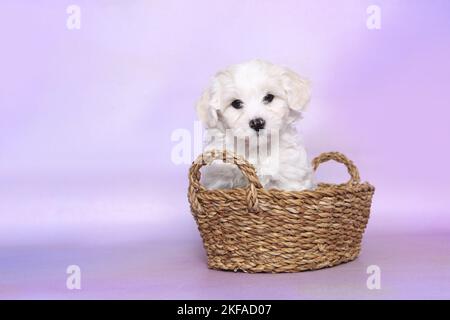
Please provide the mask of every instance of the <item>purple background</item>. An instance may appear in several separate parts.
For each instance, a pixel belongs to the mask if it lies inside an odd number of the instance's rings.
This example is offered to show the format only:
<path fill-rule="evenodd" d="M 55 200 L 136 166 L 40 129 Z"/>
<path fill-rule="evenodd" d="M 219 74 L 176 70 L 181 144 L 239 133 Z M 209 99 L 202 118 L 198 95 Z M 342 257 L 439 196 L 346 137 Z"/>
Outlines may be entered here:
<path fill-rule="evenodd" d="M 2 1 L 0 6 L 0 296 L 9 298 L 42 297 L 236 298 L 387 297 L 450 297 L 450 179 L 450 124 L 450 1 L 365 1 L 361 0 L 323 1 L 75 1 L 81 8 L 81 30 L 66 29 L 67 1 Z M 309 110 L 299 125 L 311 158 L 322 152 L 336 150 L 344 153 L 356 163 L 363 178 L 377 187 L 363 255 L 357 263 L 309 274 L 305 279 L 314 294 L 296 295 L 296 290 L 280 295 L 249 283 L 245 290 L 220 289 L 228 283 L 266 279 L 274 287 L 271 276 L 244 276 L 206 270 L 199 236 L 189 213 L 186 195 L 188 165 L 175 165 L 171 160 L 171 133 L 178 128 L 193 131 L 195 116 L 194 103 L 217 69 L 254 58 L 260 58 L 288 66 L 312 81 L 313 93 Z M 365 286 L 365 266 L 383 262 L 397 271 L 397 276 L 386 277 L 396 289 L 370 296 Z M 65 289 L 65 267 L 69 264 L 79 264 L 93 284 L 77 296 Z M 333 288 L 341 288 L 335 270 L 345 270 L 348 279 L 363 279 L 361 292 L 345 283 L 345 296 L 337 289 L 331 293 L 314 284 L 318 274 L 334 279 Z M 319 171 L 319 180 L 340 181 L 347 179 L 344 168 L 325 164 Z M 381 30 L 368 30 L 366 7 L 375 3 L 381 7 Z M 209 281 L 191 284 L 185 280 L 194 275 Z M 107 289 L 110 281 L 122 281 L 118 290 Z M 301 275 L 284 276 L 281 287 L 292 283 L 292 277 Z M 407 283 L 411 279 L 422 278 L 415 286 Z M 389 261 L 388 251 L 399 253 Z M 181 271 L 180 264 L 193 272 Z M 402 275 L 403 267 L 411 276 Z M 107 256 L 104 261 L 94 259 Z"/>

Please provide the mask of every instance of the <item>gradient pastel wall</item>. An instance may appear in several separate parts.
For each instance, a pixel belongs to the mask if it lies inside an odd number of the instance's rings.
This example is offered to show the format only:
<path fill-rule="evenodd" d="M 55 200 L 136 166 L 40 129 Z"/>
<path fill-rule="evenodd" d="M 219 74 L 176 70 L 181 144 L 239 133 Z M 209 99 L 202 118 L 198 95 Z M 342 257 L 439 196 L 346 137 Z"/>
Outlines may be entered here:
<path fill-rule="evenodd" d="M 422 1 L 390 0 L 240 1 L 30 1 L 2 0 L 0 7 L 0 237 L 3 242 L 52 242 L 70 237 L 73 241 L 118 241 L 116 230 L 129 225 L 124 237 L 167 235 L 171 237 L 196 237 L 196 231 L 188 211 L 186 195 L 188 165 L 175 165 L 171 160 L 171 133 L 180 127 L 192 131 L 196 117 L 193 105 L 214 72 L 230 64 L 257 57 L 288 66 L 312 81 L 314 98 L 300 126 L 311 157 L 325 151 L 339 150 L 355 161 L 363 178 L 377 186 L 370 229 L 394 232 L 450 232 L 450 150 L 449 146 L 450 128 L 450 2 L 445 0 Z M 66 7 L 76 3 L 81 9 L 81 30 L 68 30 Z M 345 169 L 326 164 L 318 174 L 321 179 L 331 181 L 346 180 Z M 369 30 L 366 25 L 368 5 L 377 4 L 381 10 L 381 30 Z"/>

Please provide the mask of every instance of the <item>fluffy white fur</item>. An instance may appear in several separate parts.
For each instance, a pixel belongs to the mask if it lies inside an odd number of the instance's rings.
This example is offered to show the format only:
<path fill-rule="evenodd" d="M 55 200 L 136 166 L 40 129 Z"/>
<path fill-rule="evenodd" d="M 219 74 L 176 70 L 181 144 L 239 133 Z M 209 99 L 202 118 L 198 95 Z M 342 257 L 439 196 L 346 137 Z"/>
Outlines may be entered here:
<path fill-rule="evenodd" d="M 244 63 L 231 66 L 215 75 L 210 86 L 203 94 L 196 106 L 199 118 L 206 127 L 207 141 L 205 150 L 220 149 L 227 148 L 243 156 L 255 166 L 259 178 L 265 189 L 274 188 L 288 190 L 299 190 L 310 189 L 314 187 L 312 170 L 304 147 L 299 138 L 294 123 L 298 120 L 305 109 L 310 99 L 310 87 L 308 82 L 289 69 L 260 60 L 253 60 Z M 202 175 L 202 182 L 208 189 L 219 189 L 241 187 L 246 185 L 247 181 L 236 166 L 219 160 L 204 168 Z M 278 151 L 275 155 L 260 151 L 262 145 L 270 147 L 274 140 L 278 141 Z M 250 121 L 257 118 L 264 119 L 265 127 L 257 131 L 249 125 Z M 241 101 L 241 108 L 237 109 L 231 104 L 236 100 Z M 273 99 L 269 102 L 265 98 L 269 94 L 273 95 Z"/>

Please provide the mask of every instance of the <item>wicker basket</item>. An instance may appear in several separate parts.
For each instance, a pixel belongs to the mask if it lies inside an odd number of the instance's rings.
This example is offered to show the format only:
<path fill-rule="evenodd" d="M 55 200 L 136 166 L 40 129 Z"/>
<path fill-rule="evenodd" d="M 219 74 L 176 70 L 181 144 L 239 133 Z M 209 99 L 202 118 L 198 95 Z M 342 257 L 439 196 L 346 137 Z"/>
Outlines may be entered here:
<path fill-rule="evenodd" d="M 369 218 L 371 202 L 375 187 L 366 182 L 361 184 L 358 171 L 354 164 L 342 154 L 336 152 L 324 153 L 314 159 L 312 163 L 315 171 L 321 162 L 333 160 L 344 164 L 347 168 L 351 178 L 346 184 L 319 184 L 315 190 L 298 191 L 268 190 L 262 188 L 253 166 L 244 159 L 229 152 L 212 151 L 202 154 L 192 165 L 189 172 L 189 186 L 188 197 L 193 215 L 197 223 L 206 250 L 209 268 L 216 269 L 251 272 L 295 272 L 329 267 L 355 259 L 360 252 L 362 236 Z M 250 182 L 246 188 L 208 190 L 200 184 L 200 168 L 219 158 L 237 166 Z"/>

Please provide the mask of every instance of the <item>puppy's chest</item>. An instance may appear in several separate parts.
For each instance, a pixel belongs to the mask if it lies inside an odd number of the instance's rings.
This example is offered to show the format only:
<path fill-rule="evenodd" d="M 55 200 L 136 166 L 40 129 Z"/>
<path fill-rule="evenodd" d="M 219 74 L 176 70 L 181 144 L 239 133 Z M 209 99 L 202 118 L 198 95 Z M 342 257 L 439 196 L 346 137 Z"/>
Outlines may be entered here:
<path fill-rule="evenodd" d="M 254 165 L 259 179 L 261 183 L 265 186 L 270 184 L 271 182 L 275 181 L 280 174 L 281 168 L 279 163 L 279 159 L 274 159 L 269 157 L 267 158 L 258 159 L 253 157 L 246 158 L 250 163 Z"/>
<path fill-rule="evenodd" d="M 263 176 L 265 175 L 270 176 L 276 175 L 279 171 L 280 169 L 279 164 L 277 164 L 278 160 L 269 158 L 260 159 L 250 158 L 249 157 L 248 161 L 254 165 L 257 171 L 258 175 Z"/>

